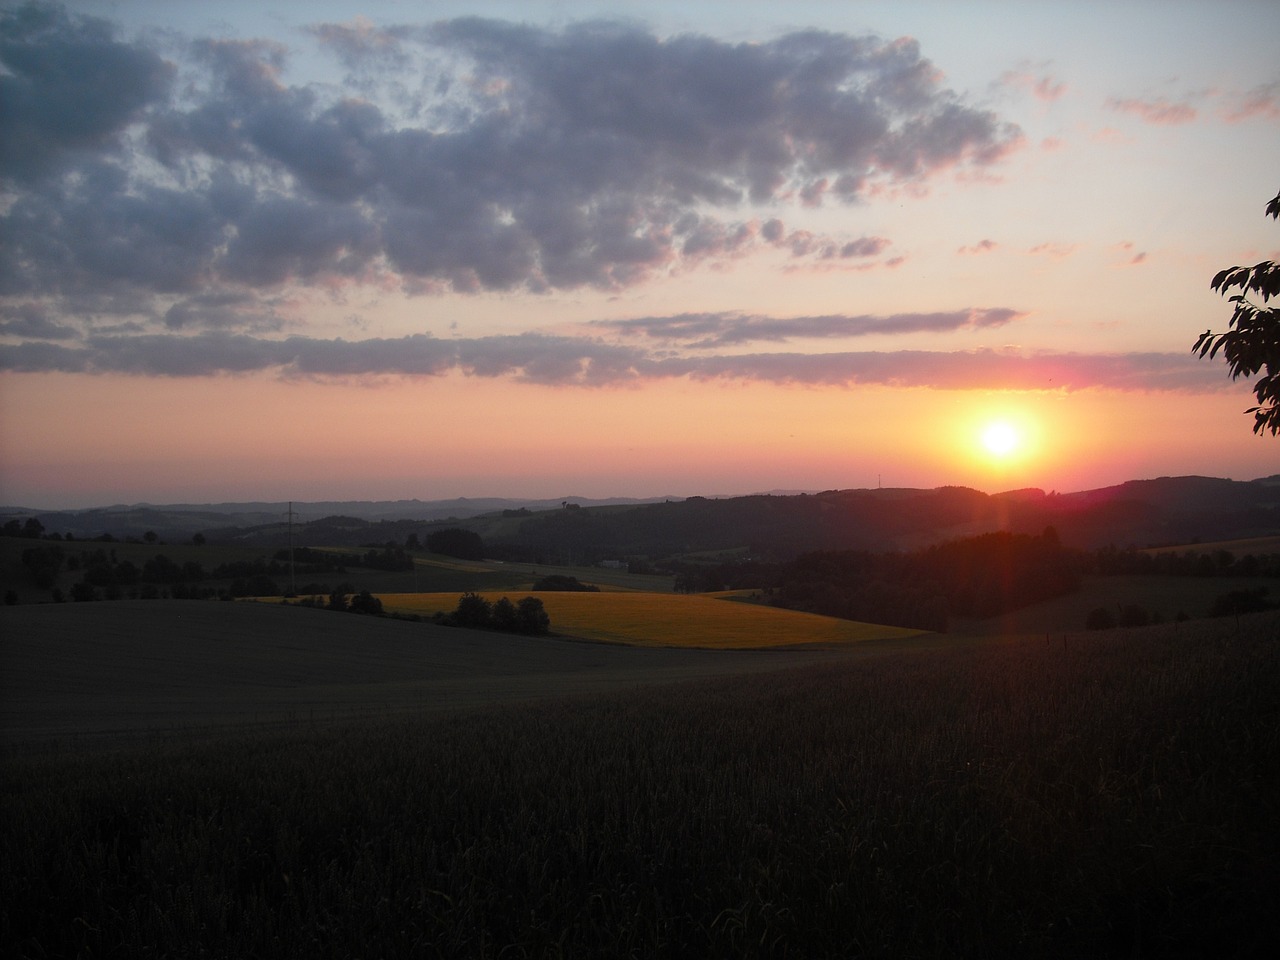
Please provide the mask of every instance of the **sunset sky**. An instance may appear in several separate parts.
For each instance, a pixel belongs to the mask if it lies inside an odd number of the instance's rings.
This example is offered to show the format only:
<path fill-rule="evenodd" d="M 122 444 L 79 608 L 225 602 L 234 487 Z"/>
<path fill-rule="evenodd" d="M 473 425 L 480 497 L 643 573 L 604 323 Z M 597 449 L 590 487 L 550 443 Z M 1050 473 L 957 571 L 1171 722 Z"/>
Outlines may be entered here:
<path fill-rule="evenodd" d="M 1280 3 L 1266 2 L 377 2 L 84 0 L 63 5 L 0 3 L 0 503 L 45 509 L 118 503 L 408 498 L 711 495 L 884 486 L 1085 489 L 1151 476 L 1198 474 L 1246 480 L 1280 473 L 1280 438 L 1253 435 L 1249 384 L 1190 351 L 1202 331 L 1225 328 L 1231 309 L 1208 285 L 1219 268 L 1280 257 L 1280 225 L 1262 213 L 1280 186 Z"/>

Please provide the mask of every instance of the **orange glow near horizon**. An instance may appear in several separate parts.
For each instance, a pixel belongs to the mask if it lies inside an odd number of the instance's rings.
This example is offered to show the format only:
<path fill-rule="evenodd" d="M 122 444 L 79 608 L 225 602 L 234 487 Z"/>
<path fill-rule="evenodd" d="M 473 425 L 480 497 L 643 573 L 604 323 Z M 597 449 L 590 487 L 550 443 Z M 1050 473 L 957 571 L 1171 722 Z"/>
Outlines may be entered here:
<path fill-rule="evenodd" d="M 1274 446 L 1253 436 L 1237 395 L 1151 395 L 1097 390 L 1068 393 L 874 388 L 842 389 L 670 380 L 635 389 L 554 388 L 459 376 L 358 386 L 280 380 L 264 376 L 168 380 L 165 403 L 155 403 L 154 385 L 139 377 L 10 374 L 0 409 L 0 436 L 7 454 L 0 466 L 0 503 L 45 508 L 115 503 L 480 497 L 737 495 L 769 491 L 960 485 L 991 492 L 1031 487 L 1068 492 L 1163 475 L 1193 474 L 1251 479 L 1276 473 Z M 1018 442 L 1003 437 L 1000 456 L 982 443 L 985 430 L 1003 422 Z M 1240 434 L 1249 439 L 1252 460 L 1225 468 Z M 31 410 L 56 419 L 60 429 L 50 432 Z"/>

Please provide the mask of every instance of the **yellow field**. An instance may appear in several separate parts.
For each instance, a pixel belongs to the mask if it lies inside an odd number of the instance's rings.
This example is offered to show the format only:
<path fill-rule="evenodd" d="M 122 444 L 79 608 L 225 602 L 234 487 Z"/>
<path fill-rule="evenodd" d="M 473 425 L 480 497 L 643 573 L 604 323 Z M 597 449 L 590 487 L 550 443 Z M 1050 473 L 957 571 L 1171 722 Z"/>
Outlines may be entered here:
<path fill-rule="evenodd" d="M 688 647 L 731 649 L 843 644 L 874 640 L 901 639 L 921 635 L 922 631 L 856 622 L 698 595 L 622 592 L 515 592 L 482 594 L 492 602 L 506 594 L 515 604 L 525 595 L 542 599 L 554 633 L 596 641 L 643 646 Z M 459 593 L 380 594 L 385 611 L 430 616 L 438 612 L 451 612 L 457 605 Z"/>

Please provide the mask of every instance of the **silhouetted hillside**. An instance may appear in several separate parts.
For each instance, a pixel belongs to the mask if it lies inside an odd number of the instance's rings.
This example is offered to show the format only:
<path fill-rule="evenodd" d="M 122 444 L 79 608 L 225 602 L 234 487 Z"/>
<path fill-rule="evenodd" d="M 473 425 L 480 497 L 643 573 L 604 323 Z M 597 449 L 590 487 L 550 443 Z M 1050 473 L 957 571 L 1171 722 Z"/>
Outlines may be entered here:
<path fill-rule="evenodd" d="M 623 511 L 561 510 L 535 515 L 522 522 L 514 533 L 487 541 L 491 554 L 564 563 L 588 563 L 612 557 L 656 557 L 736 550 L 760 557 L 783 559 L 816 550 L 910 551 L 948 540 L 999 531 L 1035 535 L 1052 525 L 1065 545 L 1078 548 L 1146 546 L 1271 535 L 1280 532 L 1280 485 L 1189 477 L 1130 482 L 1112 488 L 1062 495 L 1027 489 L 992 495 L 965 488 L 830 491 L 811 495 L 745 497 L 710 500 L 695 497 L 678 503 L 651 504 Z"/>
<path fill-rule="evenodd" d="M 1164 545 L 1280 534 L 1280 475 L 1248 482 L 1202 477 L 1156 478 L 1063 495 L 1030 488 L 989 495 L 969 488 L 842 490 L 808 494 L 779 494 L 661 501 L 545 501 L 487 500 L 295 503 L 292 535 L 296 544 L 353 546 L 422 539 L 447 524 L 480 534 L 488 556 L 585 565 L 607 559 L 659 558 L 731 551 L 771 559 L 785 559 L 816 550 L 910 551 L 948 540 L 999 531 L 1036 535 L 1053 525 L 1065 546 L 1084 548 Z M 0 511 L 0 519 L 23 523 L 34 516 L 47 532 L 70 533 L 80 540 L 108 533 L 121 539 L 153 531 L 163 540 L 188 539 L 198 531 L 210 541 L 282 546 L 289 538 L 288 505 L 263 503 L 115 508 L 85 511 L 34 512 L 15 509 Z"/>

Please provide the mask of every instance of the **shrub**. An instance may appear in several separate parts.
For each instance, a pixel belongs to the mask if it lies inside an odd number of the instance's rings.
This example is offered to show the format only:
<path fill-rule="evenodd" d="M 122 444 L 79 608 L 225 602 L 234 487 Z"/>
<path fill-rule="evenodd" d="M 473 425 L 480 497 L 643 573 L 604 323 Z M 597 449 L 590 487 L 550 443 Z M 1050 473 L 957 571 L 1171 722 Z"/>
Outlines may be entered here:
<path fill-rule="evenodd" d="M 1215 599 L 1210 612 L 1211 616 L 1226 616 L 1265 611 L 1274 608 L 1276 604 L 1270 603 L 1266 598 L 1269 588 L 1259 587 L 1254 589 L 1233 590 L 1219 596 Z"/>
<path fill-rule="evenodd" d="M 491 612 L 492 624 L 494 628 L 507 632 L 516 632 L 519 625 L 519 616 L 517 608 L 505 595 L 493 604 Z"/>
<path fill-rule="evenodd" d="M 350 599 L 348 610 L 353 613 L 379 616 L 383 616 L 383 607 L 380 599 L 367 591 L 362 591 Z"/>
<path fill-rule="evenodd" d="M 90 583 L 82 581 L 73 585 L 71 589 L 71 597 L 73 601 L 80 602 L 85 602 L 97 600 L 98 596 L 95 587 Z"/>
<path fill-rule="evenodd" d="M 50 546 L 28 548 L 22 552 L 21 559 L 35 585 L 42 589 L 49 589 L 55 584 L 57 576 L 64 562 L 64 554 L 62 548 Z"/>
<path fill-rule="evenodd" d="M 539 598 L 528 596 L 520 601 L 518 607 L 518 632 L 533 635 L 543 635 L 549 632 L 550 624 L 550 617 L 545 611 L 543 603 Z"/>
<path fill-rule="evenodd" d="M 451 622 L 458 626 L 476 628 L 483 628 L 492 624 L 492 607 L 488 600 L 473 592 L 467 592 L 462 595 L 452 615 Z"/>

